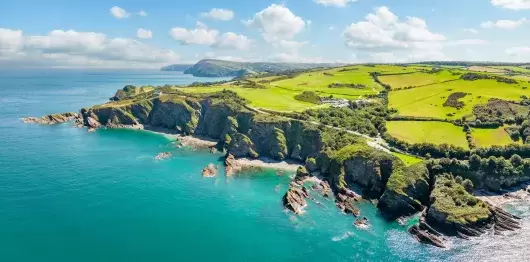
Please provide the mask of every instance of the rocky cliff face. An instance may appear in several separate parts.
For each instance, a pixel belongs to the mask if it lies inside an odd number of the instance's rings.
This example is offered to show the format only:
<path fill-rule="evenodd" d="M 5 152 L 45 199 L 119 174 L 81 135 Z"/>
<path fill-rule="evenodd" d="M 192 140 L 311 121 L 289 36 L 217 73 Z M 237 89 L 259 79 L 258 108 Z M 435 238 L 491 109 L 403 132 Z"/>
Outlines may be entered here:
<path fill-rule="evenodd" d="M 428 170 L 425 164 L 421 163 L 413 166 L 396 170 L 390 177 L 385 190 L 378 203 L 378 208 L 387 214 L 390 218 L 394 219 L 403 216 L 408 216 L 420 211 L 430 203 L 428 198 L 430 188 L 429 183 L 430 179 Z"/>

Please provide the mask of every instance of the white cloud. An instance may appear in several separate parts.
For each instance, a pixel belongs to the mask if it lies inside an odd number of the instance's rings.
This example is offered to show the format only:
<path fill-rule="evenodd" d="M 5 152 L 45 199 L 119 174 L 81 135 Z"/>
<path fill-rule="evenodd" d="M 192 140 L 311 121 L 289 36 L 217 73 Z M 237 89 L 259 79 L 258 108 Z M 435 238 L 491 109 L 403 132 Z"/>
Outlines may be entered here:
<path fill-rule="evenodd" d="M 440 34 L 430 32 L 424 19 L 413 17 L 408 17 L 406 21 L 399 21 L 399 18 L 391 12 L 388 8 L 383 6 L 376 9 L 376 14 L 370 13 L 364 18 L 367 20 L 356 23 L 353 23 L 344 30 L 343 35 L 346 41 L 346 45 L 351 48 L 356 50 L 385 49 L 421 49 L 433 47 L 438 43 L 445 40 L 444 36 Z"/>
<path fill-rule="evenodd" d="M 491 0 L 491 3 L 495 6 L 499 6 L 507 9 L 516 10 L 521 10 L 530 9 L 530 0 Z"/>
<path fill-rule="evenodd" d="M 461 29 L 465 32 L 467 32 L 473 34 L 478 34 L 478 30 L 477 30 L 473 28 L 465 28 Z"/>
<path fill-rule="evenodd" d="M 144 17 L 148 15 L 144 10 L 140 10 L 138 13 L 138 15 Z"/>
<path fill-rule="evenodd" d="M 334 26 L 331 26 L 327 29 L 332 30 L 336 29 L 335 28 Z"/>
<path fill-rule="evenodd" d="M 234 16 L 234 12 L 231 10 L 214 8 L 209 11 L 210 12 L 201 13 L 201 16 L 217 20 L 227 21 L 232 20 Z"/>
<path fill-rule="evenodd" d="M 171 29 L 170 34 L 175 40 L 179 41 L 183 44 L 193 44 L 210 46 L 214 48 L 228 49 L 249 50 L 253 42 L 253 41 L 246 36 L 230 32 L 219 35 L 218 31 L 213 29 L 209 29 L 206 25 L 198 21 L 195 29 L 189 29 L 177 27 Z"/>
<path fill-rule="evenodd" d="M 113 16 L 118 19 L 121 19 L 129 17 L 131 15 L 127 11 L 120 7 L 116 6 L 115 6 L 111 8 L 110 7 L 110 11 Z"/>
<path fill-rule="evenodd" d="M 9 53 L 5 52 L 0 58 L 0 64 L 27 66 L 46 66 L 79 67 L 158 67 L 164 64 L 178 61 L 179 57 L 174 51 L 154 48 L 132 39 L 120 38 L 108 38 L 105 34 L 93 32 L 85 32 L 54 30 L 45 35 L 24 36 L 22 31 L 0 28 L 0 51 L 9 49 Z"/>
<path fill-rule="evenodd" d="M 308 25 L 309 27 L 312 23 L 312 20 L 306 20 L 307 27 Z"/>
<path fill-rule="evenodd" d="M 219 48 L 235 49 L 242 50 L 247 50 L 251 48 L 252 42 L 247 36 L 241 35 L 231 32 L 227 32 L 218 37 L 212 47 Z"/>
<path fill-rule="evenodd" d="M 302 18 L 297 16 L 286 7 L 282 5 L 273 4 L 268 7 L 255 14 L 253 18 L 244 22 L 247 26 L 256 28 L 261 32 L 262 36 L 266 41 L 271 43 L 280 40 L 288 40 L 292 39 L 306 27 L 306 23 Z"/>
<path fill-rule="evenodd" d="M 171 29 L 170 34 L 175 40 L 179 41 L 183 44 L 213 45 L 216 41 L 216 39 L 219 33 L 217 30 L 209 29 L 201 22 L 197 22 L 197 28 L 189 30 L 185 28 L 177 27 Z"/>
<path fill-rule="evenodd" d="M 510 30 L 516 29 L 518 27 L 522 25 L 528 21 L 526 18 L 522 18 L 518 20 L 498 20 L 494 22 L 490 21 L 485 22 L 481 23 L 481 27 L 484 28 L 494 28 Z"/>
<path fill-rule="evenodd" d="M 356 2 L 358 0 L 315 0 L 316 3 L 326 6 L 343 7 L 347 6 L 350 3 Z"/>
<path fill-rule="evenodd" d="M 137 31 L 137 37 L 140 38 L 144 39 L 148 39 L 152 38 L 152 31 L 150 30 L 145 29 L 141 28 L 140 27 Z"/>

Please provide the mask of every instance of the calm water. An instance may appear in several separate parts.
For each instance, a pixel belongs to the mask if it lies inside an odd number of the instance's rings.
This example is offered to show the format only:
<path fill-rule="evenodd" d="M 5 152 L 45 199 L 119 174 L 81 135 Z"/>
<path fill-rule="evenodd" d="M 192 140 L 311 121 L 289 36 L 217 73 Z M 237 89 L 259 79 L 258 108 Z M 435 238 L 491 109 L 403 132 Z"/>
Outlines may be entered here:
<path fill-rule="evenodd" d="M 221 164 L 218 155 L 176 148 L 170 138 L 146 132 L 123 130 L 101 130 L 92 134 L 69 125 L 41 126 L 20 123 L 20 117 L 70 111 L 106 101 L 116 90 L 127 84 L 143 85 L 182 84 L 213 79 L 199 79 L 173 72 L 108 72 L 56 71 L 0 71 L 0 261 L 256 261 L 416 261 L 523 260 L 528 257 L 529 229 L 507 237 L 485 237 L 462 243 L 456 240 L 448 251 L 417 244 L 398 224 L 384 222 L 370 203 L 361 206 L 362 213 L 369 218 L 373 226 L 370 230 L 359 230 L 352 226 L 353 218 L 339 213 L 330 200 L 321 200 L 325 206 L 310 204 L 307 214 L 297 217 L 282 210 L 281 198 L 289 181 L 287 176 L 279 177 L 271 170 L 246 174 L 228 180 L 221 174 L 215 179 L 203 179 L 199 171 L 209 163 Z M 529 224 L 529 206 L 519 204 L 508 208 L 525 218 L 525 227 Z M 174 158 L 157 162 L 152 158 L 162 151 L 172 151 Z"/>

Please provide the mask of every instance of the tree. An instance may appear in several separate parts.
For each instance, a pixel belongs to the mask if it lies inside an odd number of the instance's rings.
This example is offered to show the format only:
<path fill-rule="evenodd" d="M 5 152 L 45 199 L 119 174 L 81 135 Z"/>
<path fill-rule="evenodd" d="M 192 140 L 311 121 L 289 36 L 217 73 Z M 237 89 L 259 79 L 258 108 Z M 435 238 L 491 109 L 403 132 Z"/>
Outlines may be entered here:
<path fill-rule="evenodd" d="M 522 165 L 523 164 L 523 160 L 519 155 L 515 154 L 510 158 L 510 160 L 511 164 L 515 167 L 518 167 Z"/>

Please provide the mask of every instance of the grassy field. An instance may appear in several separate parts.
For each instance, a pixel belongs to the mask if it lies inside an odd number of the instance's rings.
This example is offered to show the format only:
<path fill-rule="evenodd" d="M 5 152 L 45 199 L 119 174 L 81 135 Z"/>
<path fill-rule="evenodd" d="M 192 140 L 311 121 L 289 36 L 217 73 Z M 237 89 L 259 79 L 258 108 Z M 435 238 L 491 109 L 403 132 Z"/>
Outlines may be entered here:
<path fill-rule="evenodd" d="M 250 101 L 250 106 L 257 108 L 263 108 L 278 111 L 302 111 L 306 109 L 322 107 L 326 105 L 317 105 L 310 103 L 297 100 L 293 97 L 297 94 L 302 92 L 294 92 L 280 88 L 273 87 L 265 89 L 260 89 L 244 88 L 232 86 L 220 86 L 218 87 L 183 88 L 180 88 L 181 91 L 191 93 L 211 93 L 228 89 L 237 92 L 242 97 Z"/>
<path fill-rule="evenodd" d="M 470 71 L 483 72 L 492 73 L 496 73 L 500 74 L 501 73 L 505 73 L 505 70 L 501 68 L 498 68 L 486 66 L 470 66 L 472 67 L 468 67 L 469 72 Z"/>
<path fill-rule="evenodd" d="M 394 137 L 410 143 L 415 143 L 450 144 L 468 149 L 468 144 L 463 129 L 450 123 L 442 122 L 412 121 L 389 121 L 387 124 L 388 133 Z"/>
<path fill-rule="evenodd" d="M 510 70 L 514 72 L 519 73 L 530 74 L 530 69 L 524 68 L 526 67 L 514 66 L 497 66 L 493 67 L 493 68 L 501 70 Z"/>
<path fill-rule="evenodd" d="M 392 152 L 392 154 L 400 159 L 404 162 L 406 166 L 411 166 L 417 163 L 419 163 L 423 161 L 423 159 L 413 156 L 400 153 L 394 152 Z"/>
<path fill-rule="evenodd" d="M 455 119 L 472 114 L 473 106 L 477 104 L 483 104 L 487 102 L 489 98 L 496 98 L 519 101 L 522 95 L 530 95 L 530 91 L 523 89 L 525 83 L 513 84 L 500 83 L 494 80 L 484 80 L 470 81 L 458 80 L 449 82 L 404 90 L 394 91 L 389 93 L 389 107 L 397 109 L 399 115 L 404 116 L 427 117 L 444 118 Z M 461 92 L 468 93 L 468 95 L 460 99 L 465 104 L 463 108 L 459 109 L 452 107 L 444 107 L 443 105 L 449 95 L 456 92 Z M 453 114 L 453 116 L 448 116 L 448 114 Z"/>
<path fill-rule="evenodd" d="M 500 145 L 500 146 L 509 144 L 520 143 L 513 141 L 503 127 L 500 127 L 496 129 L 486 129 L 472 128 L 472 136 L 478 148 L 479 147 L 490 147 L 494 145 Z"/>
<path fill-rule="evenodd" d="M 428 85 L 442 82 L 450 80 L 454 80 L 459 78 L 459 76 L 452 75 L 452 73 L 445 70 L 438 73 L 432 74 L 428 73 L 420 72 L 409 74 L 379 76 L 379 79 L 384 83 L 390 85 L 392 89 L 402 88 L 406 87 L 421 86 Z"/>

